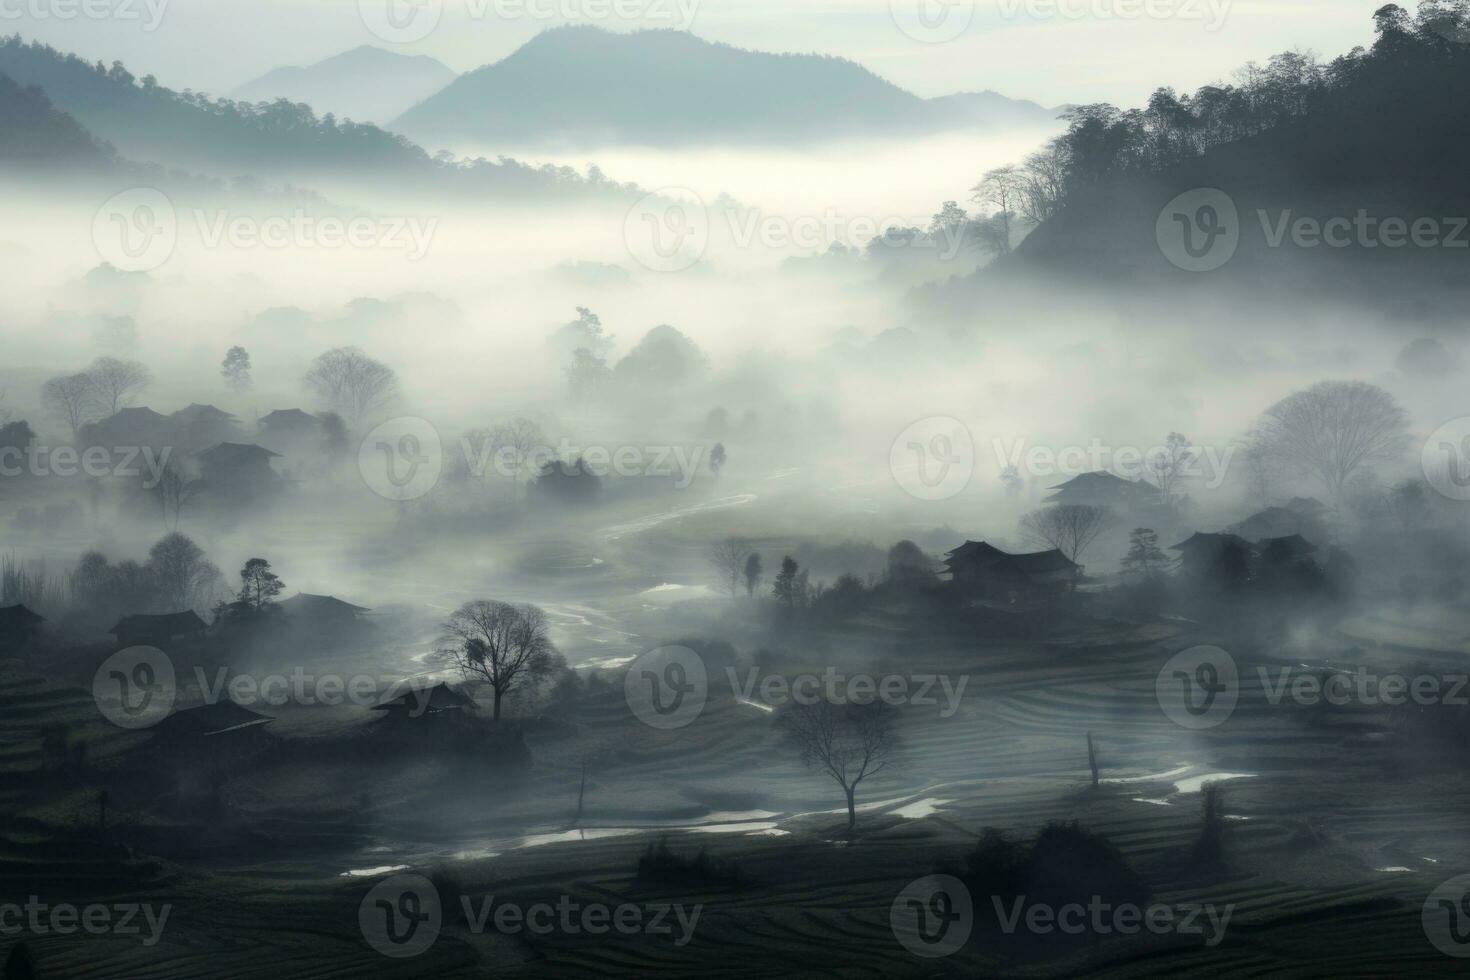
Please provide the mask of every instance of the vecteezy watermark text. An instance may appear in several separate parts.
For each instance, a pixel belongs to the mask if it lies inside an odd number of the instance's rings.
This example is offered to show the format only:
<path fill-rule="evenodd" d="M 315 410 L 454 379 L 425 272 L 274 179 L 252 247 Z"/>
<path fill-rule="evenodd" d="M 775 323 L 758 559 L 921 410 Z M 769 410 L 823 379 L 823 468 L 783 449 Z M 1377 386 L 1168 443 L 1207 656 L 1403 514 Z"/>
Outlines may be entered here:
<path fill-rule="evenodd" d="M 461 437 L 457 446 L 463 475 L 475 479 L 498 477 L 508 481 L 537 476 L 555 465 L 567 476 L 638 478 L 670 478 L 674 489 L 685 490 L 693 483 L 710 450 L 701 444 L 629 445 L 585 444 L 563 437 L 558 442 L 512 445 L 492 433 L 479 438 Z M 362 440 L 358 455 L 359 470 L 366 484 L 375 493 L 389 500 L 410 501 L 428 494 L 437 485 L 445 469 L 445 444 L 434 424 L 418 417 L 396 417 L 377 426 Z"/>
<path fill-rule="evenodd" d="M 170 0 L 0 0 L 0 21 L 13 21 L 44 22 L 48 21 L 69 22 L 78 20 L 131 22 L 139 22 L 144 33 L 156 31 L 161 24 Z"/>
<path fill-rule="evenodd" d="M 154 947 L 160 940 L 173 906 L 167 903 L 157 906 L 147 903 L 122 902 L 109 904 L 95 903 L 79 906 L 68 903 L 45 903 L 37 895 L 30 895 L 25 903 L 0 903 L 0 936 L 12 937 L 27 934 L 39 937 L 52 935 L 65 936 L 80 932 L 92 936 L 141 936 L 142 946 Z"/>
<path fill-rule="evenodd" d="M 991 441 L 997 464 L 1002 470 L 1013 468 L 1016 473 L 1039 477 L 1067 477 L 1101 471 L 1108 471 L 1131 480 L 1141 479 L 1164 462 L 1178 460 L 1172 474 L 1178 478 L 1203 480 L 1206 489 L 1215 490 L 1223 484 L 1236 449 L 1201 445 L 1178 447 L 1159 445 L 1148 447 L 1108 444 L 1095 437 L 1085 445 L 1076 444 L 1058 447 L 1037 444 L 1029 445 L 1026 436 L 1009 439 L 998 437 Z"/>
<path fill-rule="evenodd" d="M 479 936 L 492 929 L 506 935 L 605 935 L 611 933 L 672 938 L 673 946 L 684 947 L 692 940 L 703 909 L 703 904 L 659 903 L 638 904 L 626 902 L 615 905 L 583 901 L 564 893 L 553 902 L 542 901 L 527 903 L 499 900 L 491 894 L 478 898 L 461 894 L 457 899 L 465 928 Z M 401 874 L 384 879 L 372 887 L 359 904 L 358 921 L 363 938 L 377 951 L 392 958 L 409 958 L 425 952 L 435 943 L 443 927 L 444 900 L 435 884 L 421 875 Z"/>
<path fill-rule="evenodd" d="M 1455 251 L 1470 248 L 1470 216 L 1414 216 L 1382 215 L 1360 207 L 1354 213 L 1322 216 L 1300 214 L 1289 208 L 1272 210 L 1261 208 L 1254 211 L 1262 247 L 1273 250 L 1289 247 L 1306 250 L 1322 248 L 1396 251 L 1405 248 Z M 1241 217 L 1232 196 L 1217 188 L 1197 188 L 1178 195 L 1163 207 L 1156 222 L 1156 240 L 1161 252 L 1172 265 L 1190 272 L 1212 272 L 1230 261 L 1253 224 Z"/>
<path fill-rule="evenodd" d="M 147 446 L 120 447 L 89 446 L 80 448 L 71 446 L 48 446 L 33 443 L 25 447 L 9 446 L 0 447 L 0 477 L 74 477 L 80 475 L 97 478 L 113 477 L 130 478 L 143 477 L 143 489 L 151 489 L 157 487 L 168 468 L 172 447 L 157 449 Z"/>
<path fill-rule="evenodd" d="M 852 703 L 867 704 L 877 700 L 891 705 L 940 706 L 939 718 L 951 718 L 958 710 L 960 701 L 970 678 L 962 675 L 956 680 L 948 675 L 930 674 L 849 674 L 828 666 L 821 675 L 808 673 L 789 678 L 779 674 L 763 674 L 756 668 L 747 669 L 742 680 L 734 667 L 726 667 L 726 674 L 731 687 L 744 701 L 776 708 L 789 703 L 809 705 L 824 701 L 836 705 Z"/>
<path fill-rule="evenodd" d="M 621 21 L 639 24 L 649 28 L 664 28 L 685 31 L 690 30 L 702 0 L 465 0 L 455 10 L 472 21 L 498 20 L 507 21 L 526 20 L 563 23 Z M 369 32 L 382 41 L 398 44 L 414 43 L 428 37 L 439 27 L 444 13 L 444 0 L 358 0 L 359 17 Z"/>
<path fill-rule="evenodd" d="M 237 213 L 228 209 L 190 209 L 182 217 L 170 198 L 157 188 L 141 187 L 119 192 L 103 204 L 93 217 L 92 240 L 101 258 L 125 272 L 147 272 L 163 266 L 175 252 L 182 230 L 191 229 L 204 249 L 271 250 L 377 250 L 402 253 L 409 261 L 418 261 L 428 255 L 439 219 L 414 216 L 345 216 L 312 213 L 299 207 L 282 214 Z"/>

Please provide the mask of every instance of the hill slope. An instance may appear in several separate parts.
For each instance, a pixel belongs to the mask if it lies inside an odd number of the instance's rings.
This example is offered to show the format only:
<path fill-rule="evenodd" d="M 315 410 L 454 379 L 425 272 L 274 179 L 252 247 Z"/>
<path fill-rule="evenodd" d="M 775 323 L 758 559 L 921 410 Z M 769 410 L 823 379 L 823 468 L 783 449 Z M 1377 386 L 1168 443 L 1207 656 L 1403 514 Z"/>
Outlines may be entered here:
<path fill-rule="evenodd" d="M 4 75 L 0 75 L 0 162 L 17 169 L 53 171 L 58 168 L 70 169 L 103 170 L 113 162 L 111 149 L 101 144 L 69 115 L 54 108 L 39 88 L 23 87 Z"/>
<path fill-rule="evenodd" d="M 526 196 L 625 196 L 635 189 L 598 178 L 583 178 L 566 168 L 530 167 L 509 159 L 460 161 L 434 159 L 410 141 L 372 125 L 317 118 L 309 106 L 284 100 L 259 105 L 212 99 L 194 92 L 177 93 L 156 84 L 152 77 L 136 78 L 119 62 L 108 68 L 14 36 L 0 38 L 0 72 L 24 86 L 38 86 L 52 103 L 129 160 L 220 178 L 252 177 L 275 181 L 308 182 L 322 189 L 335 183 L 371 185 L 375 190 L 519 198 Z"/>
<path fill-rule="evenodd" d="M 310 105 L 318 114 L 332 113 L 341 118 L 384 124 L 449 84 L 457 74 L 441 62 L 426 56 L 407 56 L 364 45 L 305 67 L 279 67 L 231 92 L 232 99 L 254 102 L 269 102 L 281 98 Z"/>
<path fill-rule="evenodd" d="M 893 85 L 854 62 L 826 56 L 760 53 L 708 42 L 687 33 L 667 30 L 617 34 L 590 27 L 565 27 L 546 31 L 501 61 L 468 73 L 395 120 L 392 127 L 433 146 L 456 142 L 572 147 L 624 144 L 663 146 L 800 141 L 850 136 L 897 136 L 995 124 L 1050 124 L 1055 114 L 1043 107 L 985 92 L 925 100 Z"/>
<path fill-rule="evenodd" d="M 1141 298 L 1154 289 L 1222 290 L 1240 299 L 1330 296 L 1405 309 L 1421 307 L 1441 289 L 1466 290 L 1470 243 L 1470 194 L 1462 165 L 1470 145 L 1470 105 L 1460 94 L 1470 88 L 1470 47 L 1432 18 L 1436 7 L 1427 4 L 1415 22 L 1395 6 L 1379 10 L 1377 43 L 1321 65 L 1297 53 L 1276 56 L 1255 80 L 1232 86 L 1206 86 L 1193 96 L 1156 93 L 1147 112 L 1121 112 L 1110 106 L 1089 106 L 1047 153 L 1064 186 L 1057 209 L 1011 254 L 953 290 L 957 293 L 1022 280 L 1054 286 L 1083 285 Z"/>

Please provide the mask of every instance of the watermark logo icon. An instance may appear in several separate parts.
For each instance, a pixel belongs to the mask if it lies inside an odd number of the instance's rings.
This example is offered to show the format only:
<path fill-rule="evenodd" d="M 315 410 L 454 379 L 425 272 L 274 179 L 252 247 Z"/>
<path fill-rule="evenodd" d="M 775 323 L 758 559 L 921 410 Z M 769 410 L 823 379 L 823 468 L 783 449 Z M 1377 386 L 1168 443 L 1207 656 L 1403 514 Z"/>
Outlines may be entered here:
<path fill-rule="evenodd" d="M 1220 268 L 1232 258 L 1239 244 L 1241 231 L 1237 209 L 1229 195 L 1216 188 L 1197 188 L 1176 196 L 1161 211 L 1156 222 L 1156 241 L 1163 256 L 1176 267 L 1189 272 L 1208 272 Z"/>
<path fill-rule="evenodd" d="M 1437 429 L 1426 439 L 1421 452 L 1421 466 L 1426 480 L 1435 491 L 1448 498 L 1459 501 L 1470 501 L 1470 416 L 1463 416 L 1448 421 Z"/>
<path fill-rule="evenodd" d="M 630 254 L 644 267 L 656 272 L 678 272 L 690 268 L 701 260 L 709 244 L 710 224 L 708 210 L 696 192 L 684 187 L 665 187 L 643 197 L 627 213 L 624 223 L 624 240 Z"/>
<path fill-rule="evenodd" d="M 708 696 L 708 675 L 703 659 L 694 651 L 686 647 L 674 645 L 656 648 L 641 655 L 632 662 L 625 677 L 625 698 L 630 708 L 638 719 L 651 727 L 666 730 L 681 728 L 691 723 L 703 712 Z"/>
<path fill-rule="evenodd" d="M 178 215 L 170 199 L 159 189 L 148 187 L 137 187 L 120 192 L 107 200 L 94 215 L 92 234 L 94 245 L 101 259 L 123 272 L 147 272 L 162 266 L 172 255 L 178 240 Z"/>
<path fill-rule="evenodd" d="M 142 645 L 123 648 L 107 658 L 94 674 L 92 689 L 94 700 L 99 710 L 107 720 L 121 728 L 137 730 L 152 727 L 171 714 L 177 695 L 177 686 L 174 666 L 166 653 L 156 647 Z"/>
<path fill-rule="evenodd" d="M 415 957 L 428 950 L 439 937 L 443 917 L 440 896 L 432 882 L 420 875 L 395 875 L 376 884 L 364 897 L 359 905 L 358 918 L 361 933 L 370 946 L 384 956 L 399 959 Z"/>
<path fill-rule="evenodd" d="M 974 912 L 970 892 L 962 881 L 950 875 L 931 875 L 913 881 L 900 892 L 890 907 L 890 925 L 895 936 L 910 953 L 923 958 L 937 958 L 949 955 L 961 949 L 968 940 L 974 925 Z"/>
<path fill-rule="evenodd" d="M 1459 958 L 1470 957 L 1470 874 L 1450 878 L 1434 889 L 1426 899 L 1421 910 L 1421 923 L 1426 936 L 1438 950 L 1448 956 Z"/>
<path fill-rule="evenodd" d="M 920 43 L 937 44 L 952 41 L 964 34 L 972 22 L 976 11 L 974 0 L 889 0 L 890 12 L 893 22 L 904 35 Z"/>
<path fill-rule="evenodd" d="M 443 14 L 443 0 L 357 0 L 360 19 L 369 32 L 384 42 L 399 44 L 411 43 L 422 40 L 435 31 Z"/>
<path fill-rule="evenodd" d="M 416 417 L 398 417 L 384 422 L 368 433 L 359 447 L 358 460 L 359 471 L 368 487 L 375 493 L 387 499 L 401 502 L 416 499 L 430 492 L 438 482 L 443 466 L 442 444 L 438 432 L 429 421 Z"/>
<path fill-rule="evenodd" d="M 913 423 L 900 433 L 890 448 L 890 471 L 901 488 L 918 499 L 933 501 L 950 498 L 963 491 L 972 477 L 975 461 L 975 450 L 973 438 L 967 426 L 959 420 L 948 416 L 931 416 Z"/>
<path fill-rule="evenodd" d="M 1177 653 L 1167 661 L 1156 677 L 1156 696 L 1161 709 L 1170 720 L 1184 728 L 1198 730 L 1212 728 L 1226 721 L 1234 711 L 1239 697 L 1238 667 L 1229 653 L 1217 646 L 1198 645 Z"/>

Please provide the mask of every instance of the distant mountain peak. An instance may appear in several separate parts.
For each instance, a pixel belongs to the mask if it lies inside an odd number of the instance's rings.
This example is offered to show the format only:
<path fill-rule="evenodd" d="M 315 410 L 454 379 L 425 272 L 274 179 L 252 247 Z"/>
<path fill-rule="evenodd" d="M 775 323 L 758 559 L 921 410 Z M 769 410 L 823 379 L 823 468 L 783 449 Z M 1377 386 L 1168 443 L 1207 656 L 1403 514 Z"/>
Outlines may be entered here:
<path fill-rule="evenodd" d="M 364 44 L 303 67 L 293 66 L 277 68 L 235 90 L 231 97 L 245 101 L 272 101 L 279 98 L 305 103 L 321 114 L 331 113 L 358 121 L 386 122 L 453 81 L 455 72 L 437 60 L 424 55 L 407 55 Z"/>
<path fill-rule="evenodd" d="M 994 125 L 1050 125 L 1056 113 L 1030 102 L 1015 101 L 990 91 L 929 100 L 900 88 L 856 62 L 834 56 L 751 51 L 675 29 L 612 32 L 599 27 L 577 25 L 546 29 L 503 59 L 468 72 L 394 121 L 391 127 L 435 146 L 466 144 L 519 149 L 529 147 L 585 148 L 618 144 L 651 145 L 789 143 L 844 137 L 907 137 L 931 132 Z"/>

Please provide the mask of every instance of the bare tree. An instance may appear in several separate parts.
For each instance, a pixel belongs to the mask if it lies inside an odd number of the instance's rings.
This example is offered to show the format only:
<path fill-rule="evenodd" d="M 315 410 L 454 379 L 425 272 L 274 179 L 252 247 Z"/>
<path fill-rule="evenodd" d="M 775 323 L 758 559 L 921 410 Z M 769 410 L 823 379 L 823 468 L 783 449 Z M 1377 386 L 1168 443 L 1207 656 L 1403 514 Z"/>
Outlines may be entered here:
<path fill-rule="evenodd" d="M 397 393 L 397 378 L 391 368 L 367 355 L 355 346 L 331 349 L 316 358 L 304 379 L 306 386 L 324 400 L 330 408 L 340 413 L 356 426 L 392 401 Z"/>
<path fill-rule="evenodd" d="M 720 588 L 733 598 L 738 595 L 741 579 L 744 573 L 747 560 L 751 552 L 748 542 L 738 537 L 731 537 L 715 542 L 709 549 L 709 559 L 715 570 Z"/>
<path fill-rule="evenodd" d="M 104 419 L 131 404 L 133 397 L 147 387 L 152 381 L 151 373 L 142 363 L 134 361 L 126 361 L 111 357 L 102 357 L 93 362 L 83 373 L 89 382 L 97 410 Z"/>
<path fill-rule="evenodd" d="M 992 246 L 998 254 L 1005 254 L 1011 251 L 1012 221 L 1020 204 L 1025 177 L 1016 166 L 1004 166 L 985 172 L 980 183 L 972 189 L 972 202 L 992 208 L 997 232 L 991 239 Z"/>
<path fill-rule="evenodd" d="M 1393 462 L 1403 453 L 1409 443 L 1406 414 L 1389 392 L 1362 381 L 1325 381 L 1289 395 L 1268 409 L 1254 430 L 1252 440 L 1264 456 L 1287 470 L 1302 469 L 1321 482 L 1335 505 L 1342 505 L 1345 488 L 1353 477 L 1374 464 Z"/>
<path fill-rule="evenodd" d="M 158 502 L 163 523 L 171 531 L 177 531 L 182 515 L 189 504 L 203 491 L 202 481 L 188 478 L 176 462 L 170 461 L 162 469 L 150 491 Z"/>
<path fill-rule="evenodd" d="M 74 440 L 81 428 L 98 417 L 95 398 L 90 378 L 84 374 L 74 374 L 52 378 L 44 383 L 41 390 L 41 403 L 47 413 L 67 426 Z"/>
<path fill-rule="evenodd" d="M 1164 445 L 1151 455 L 1145 464 L 1165 504 L 1172 504 L 1183 480 L 1198 454 L 1189 446 L 1187 438 L 1179 432 L 1169 432 Z"/>
<path fill-rule="evenodd" d="M 171 611 L 175 611 L 207 607 L 221 583 L 221 573 L 192 539 L 175 531 L 161 539 L 150 549 L 148 565 Z"/>
<path fill-rule="evenodd" d="M 1081 557 L 1107 524 L 1109 512 L 1105 507 L 1080 504 L 1061 504 L 1049 506 L 1027 514 L 1021 519 L 1021 527 L 1028 540 L 1060 550 L 1068 559 L 1080 565 Z"/>
<path fill-rule="evenodd" d="M 781 722 L 787 734 L 800 750 L 802 761 L 810 768 L 826 773 L 842 787 L 847 802 L 849 831 L 856 822 L 855 793 L 863 780 L 881 771 L 891 761 L 897 742 L 893 724 L 893 708 L 886 702 L 879 699 L 864 703 L 852 701 L 838 705 L 823 698 L 809 703 L 793 703 L 782 716 Z"/>
<path fill-rule="evenodd" d="M 538 449 L 546 449 L 546 438 L 538 423 L 523 417 L 518 417 L 492 430 L 492 446 L 498 464 L 503 454 L 514 489 L 519 483 L 524 472 L 539 470 L 540 466 L 533 458 Z"/>
<path fill-rule="evenodd" d="M 475 600 L 461 605 L 443 625 L 443 650 L 466 678 L 480 678 L 492 688 L 494 701 L 493 719 L 499 721 L 503 697 L 515 690 L 541 682 L 558 671 L 564 662 L 550 641 L 548 621 L 542 609 L 530 604 L 513 604 L 491 600 Z"/>

